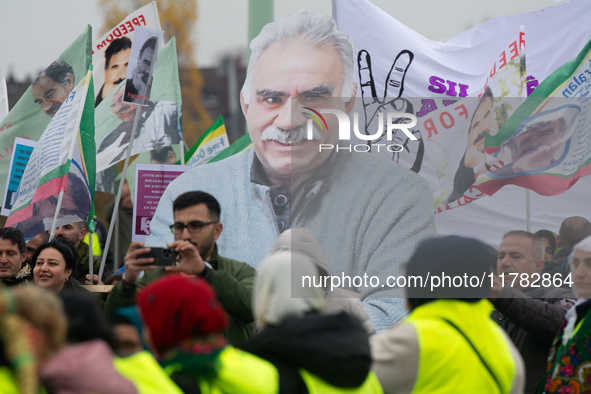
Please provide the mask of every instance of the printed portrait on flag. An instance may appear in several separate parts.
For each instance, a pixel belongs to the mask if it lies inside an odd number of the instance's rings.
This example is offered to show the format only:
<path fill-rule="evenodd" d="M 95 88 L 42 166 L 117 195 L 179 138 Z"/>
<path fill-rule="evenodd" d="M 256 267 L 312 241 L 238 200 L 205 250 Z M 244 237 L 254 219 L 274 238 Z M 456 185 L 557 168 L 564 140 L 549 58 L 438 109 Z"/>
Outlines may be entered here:
<path fill-rule="evenodd" d="M 131 49 L 125 85 L 125 91 L 123 95 L 123 101 L 133 103 L 140 105 L 148 105 L 152 84 L 154 66 L 157 61 L 158 52 L 163 33 L 162 31 L 140 27 L 136 31 Z"/>
<path fill-rule="evenodd" d="M 95 108 L 106 98 L 108 94 L 118 86 L 121 82 L 125 81 L 129 62 L 132 43 L 134 39 L 135 32 L 138 27 L 146 27 L 159 30 L 161 29 L 156 3 L 152 2 L 131 13 L 124 19 L 101 37 L 93 42 L 92 48 L 93 52 L 92 61 L 94 65 L 94 90 L 96 94 L 95 103 Z"/>
<path fill-rule="evenodd" d="M 53 117 L 57 112 L 74 87 L 75 75 L 73 68 L 69 64 L 62 60 L 58 59 L 50 64 L 31 84 L 31 90 L 35 103 L 39 105 L 42 111 L 48 116 Z"/>
<path fill-rule="evenodd" d="M 553 113 L 549 120 L 535 119 L 529 121 L 522 129 L 518 135 L 502 144 L 497 158 L 506 163 L 503 168 L 493 173 L 498 176 L 509 176 L 521 173 L 533 173 L 536 171 L 547 170 L 559 164 L 566 153 L 567 149 L 564 138 L 567 134 L 567 122 L 565 116 L 556 117 Z"/>
<path fill-rule="evenodd" d="M 584 125 L 589 121 L 589 98 L 554 98 L 546 102 L 544 110 L 535 113 L 522 121 L 509 138 L 503 141 L 498 149 L 493 155 L 495 162 L 490 170 L 477 179 L 478 188 L 487 194 L 492 194 L 505 184 L 515 184 L 532 189 L 542 195 L 554 195 L 573 185 L 577 178 L 573 175 L 583 175 L 589 170 L 580 171 L 579 167 L 583 166 L 588 162 L 590 153 L 588 131 Z M 494 147 L 494 140 L 490 139 L 486 144 Z"/>
<path fill-rule="evenodd" d="M 122 82 L 125 81 L 125 77 L 127 72 L 132 41 L 127 37 L 122 37 L 112 41 L 105 51 L 105 60 L 104 77 L 105 81 L 97 94 L 95 102 L 95 106 L 98 106 L 107 95 Z"/>
<path fill-rule="evenodd" d="M 27 240 L 44 231 L 74 222 L 87 222 L 93 211 L 93 197 L 95 181 L 95 163 L 94 156 L 96 149 L 94 142 L 94 95 L 92 89 L 92 71 L 89 69 L 84 79 L 72 90 L 48 125 L 31 154 L 21 179 L 11 211 L 6 222 L 6 226 L 20 229 Z"/>
<path fill-rule="evenodd" d="M 182 138 L 182 125 L 180 120 L 182 103 L 180 89 L 176 51 L 176 42 L 174 36 L 160 51 L 155 67 L 151 99 L 146 106 L 142 107 L 132 151 L 132 155 L 150 151 L 154 151 L 155 158 L 159 162 L 172 160 L 172 156 L 162 161 L 162 155 L 170 156 L 174 155 L 177 160 L 179 156 L 173 152 L 168 151 L 160 155 L 159 151 L 168 146 L 178 144 Z M 96 128 L 97 163 L 97 177 L 96 190 L 113 194 L 115 190 L 114 180 L 115 176 L 112 166 L 125 159 L 126 150 L 128 146 L 136 110 L 136 105 L 121 101 L 126 83 L 122 82 L 116 89 L 112 90 L 96 108 L 95 118 Z"/>
<path fill-rule="evenodd" d="M 147 106 L 142 106 L 132 150 L 132 155 L 147 151 L 151 151 L 179 143 L 177 103 L 170 101 L 159 101 L 157 102 L 149 102 Z M 110 98 L 112 115 L 120 120 L 119 125 L 102 139 L 97 151 L 97 169 L 103 170 L 124 159 L 129 144 L 136 111 L 137 107 L 122 100 L 125 87 L 122 83 Z"/>
<path fill-rule="evenodd" d="M 77 222 L 86 222 L 89 214 L 91 203 L 91 199 L 88 186 L 76 164 L 73 161 L 67 178 L 66 191 L 63 196 L 60 213 L 56 222 L 56 227 Z M 30 238 L 44 231 L 50 231 L 54 217 L 58 201 L 59 193 L 55 193 L 33 203 L 32 216 L 25 220 L 17 223 L 14 227 L 18 229 L 24 234 L 25 238 Z"/>

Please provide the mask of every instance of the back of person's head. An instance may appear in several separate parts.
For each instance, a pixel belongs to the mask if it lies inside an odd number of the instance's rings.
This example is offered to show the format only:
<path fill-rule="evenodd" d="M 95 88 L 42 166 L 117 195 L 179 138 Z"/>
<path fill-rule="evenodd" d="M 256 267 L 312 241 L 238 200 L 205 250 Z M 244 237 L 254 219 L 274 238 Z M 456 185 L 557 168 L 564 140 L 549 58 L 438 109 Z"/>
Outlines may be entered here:
<path fill-rule="evenodd" d="M 447 236 L 428 239 L 420 243 L 408 262 L 406 266 L 407 290 L 407 298 L 413 309 L 419 306 L 438 299 L 456 299 L 468 302 L 475 302 L 488 296 L 490 281 L 485 279 L 482 286 L 471 287 L 471 277 L 477 277 L 479 282 L 485 276 L 492 272 L 495 263 L 493 253 L 485 244 L 475 239 L 456 236 Z M 443 274 L 451 279 L 445 279 L 439 287 L 434 287 L 432 291 L 430 283 L 425 283 L 434 277 L 442 278 Z M 469 281 L 468 285 L 464 284 L 465 274 Z M 460 277 L 461 279 L 454 282 L 454 277 Z M 423 286 L 417 285 L 421 282 L 427 284 Z"/>
<path fill-rule="evenodd" d="M 585 218 L 578 216 L 574 216 L 566 219 L 562 222 L 559 231 L 559 240 L 561 249 L 569 249 L 584 239 L 591 235 L 591 223 Z"/>
<path fill-rule="evenodd" d="M 89 296 L 69 293 L 69 294 L 60 295 L 64 305 L 64 309 L 68 322 L 67 341 L 72 344 L 84 342 L 96 339 L 100 339 L 106 342 L 115 353 L 116 349 L 116 342 L 112 333 L 102 316 L 98 302 Z"/>
<path fill-rule="evenodd" d="M 208 209 L 210 217 L 215 220 L 220 220 L 221 212 L 221 208 L 219 202 L 211 194 L 201 191 L 191 191 L 181 194 L 173 203 L 173 212 L 181 210 L 200 204 L 205 204 Z"/>
<path fill-rule="evenodd" d="M 18 302 L 13 292 L 6 289 L 0 281 L 0 334 L 0 367 L 6 367 L 12 371 L 19 394 L 34 394 L 38 392 L 37 370 L 39 365 L 46 360 L 40 359 L 46 356 L 50 356 L 46 342 L 41 340 L 41 333 L 29 322 L 24 318 L 18 315 Z"/>
<path fill-rule="evenodd" d="M 302 279 L 306 277 L 312 278 L 318 275 L 318 271 L 314 263 L 305 255 L 293 252 L 281 252 L 270 256 L 260 265 L 255 281 L 255 287 L 253 297 L 253 313 L 259 327 L 263 328 L 270 325 L 278 326 L 290 320 L 301 318 L 307 313 L 321 311 L 324 305 L 324 289 L 316 287 L 304 285 Z M 292 297 L 292 286 L 299 286 L 298 291 L 303 293 Z"/>
<path fill-rule="evenodd" d="M 77 251 L 71 243 L 66 240 L 60 239 L 53 239 L 52 241 L 43 244 L 39 246 L 33 255 L 31 259 L 33 266 L 41 253 L 44 249 L 51 248 L 58 250 L 64 258 L 66 266 L 66 269 L 73 269 L 74 271 L 77 257 Z"/>
<path fill-rule="evenodd" d="M 276 240 L 271 250 L 270 255 L 276 254 L 280 252 L 295 252 L 307 256 L 316 266 L 321 276 L 329 275 L 329 267 L 327 259 L 319 242 L 310 230 L 306 228 L 292 228 L 294 229 L 289 229 L 280 234 Z"/>
<path fill-rule="evenodd" d="M 547 240 L 551 249 L 554 250 L 556 249 L 556 239 L 555 234 L 550 231 L 551 230 L 542 229 L 535 232 L 535 235 L 541 239 L 543 239 Z"/>
<path fill-rule="evenodd" d="M 0 239 L 11 241 L 13 245 L 17 245 L 21 255 L 25 253 L 26 249 L 26 244 L 24 236 L 21 231 L 15 228 L 9 227 L 0 227 Z"/>
<path fill-rule="evenodd" d="M 138 294 L 137 305 L 144 323 L 149 330 L 150 341 L 157 355 L 161 356 L 169 349 L 173 348 L 185 340 L 220 333 L 226 328 L 229 322 L 227 316 L 214 291 L 206 281 L 200 278 L 189 278 L 178 275 L 168 275 L 149 284 Z"/>
<path fill-rule="evenodd" d="M 17 301 L 17 314 L 21 316 L 40 332 L 45 336 L 47 353 L 45 356 L 50 356 L 62 348 L 65 344 L 66 338 L 67 323 L 61 300 L 54 292 L 34 286 L 22 286 L 14 289 L 14 295 Z"/>
<path fill-rule="evenodd" d="M 108 322 L 113 331 L 118 343 L 118 350 L 117 354 L 121 357 L 126 357 L 141 351 L 145 348 L 141 337 L 142 331 L 142 326 L 136 306 L 130 306 L 117 308 L 110 317 Z"/>

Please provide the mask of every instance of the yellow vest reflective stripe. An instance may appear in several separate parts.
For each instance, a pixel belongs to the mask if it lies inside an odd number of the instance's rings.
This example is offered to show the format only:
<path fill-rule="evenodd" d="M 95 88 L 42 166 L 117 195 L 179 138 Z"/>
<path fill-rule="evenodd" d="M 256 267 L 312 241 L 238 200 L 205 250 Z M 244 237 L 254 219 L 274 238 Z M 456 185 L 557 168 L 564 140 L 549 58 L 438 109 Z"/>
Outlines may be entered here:
<path fill-rule="evenodd" d="M 341 388 L 333 386 L 325 382 L 325 381 L 303 369 L 300 369 L 299 372 L 303 379 L 310 394 L 382 394 L 383 392 L 381 385 L 377 377 L 373 371 L 370 372 L 363 384 L 356 388 Z"/>
<path fill-rule="evenodd" d="M 493 308 L 488 300 L 481 300 L 475 303 L 470 303 L 449 299 L 441 299 L 420 306 L 414 310 L 406 321 L 416 328 L 419 347 L 419 365 L 416 383 L 412 393 L 422 393 L 439 394 L 456 392 L 461 393 L 505 394 L 510 393 L 516 369 L 515 362 L 506 338 L 501 329 L 489 316 Z M 453 322 L 470 340 L 495 376 L 491 375 L 478 356 L 463 336 L 443 319 Z M 501 387 L 495 382 L 495 377 Z"/>
<path fill-rule="evenodd" d="M 102 251 L 99 238 L 98 233 L 94 232 L 96 233 L 92 233 L 93 238 L 92 241 L 93 256 L 97 257 L 102 255 Z M 89 238 L 90 232 L 87 232 L 83 240 L 87 245 L 90 245 Z"/>
<path fill-rule="evenodd" d="M 184 394 L 181 390 L 170 378 L 148 351 L 143 351 L 124 358 L 115 357 L 114 362 L 115 369 L 123 376 L 132 382 L 138 390 L 138 394 L 159 394 L 163 393 L 178 394 Z"/>
<path fill-rule="evenodd" d="M 0 392 L 4 394 L 18 394 L 18 386 L 14 375 L 11 370 L 5 367 L 0 367 Z"/>

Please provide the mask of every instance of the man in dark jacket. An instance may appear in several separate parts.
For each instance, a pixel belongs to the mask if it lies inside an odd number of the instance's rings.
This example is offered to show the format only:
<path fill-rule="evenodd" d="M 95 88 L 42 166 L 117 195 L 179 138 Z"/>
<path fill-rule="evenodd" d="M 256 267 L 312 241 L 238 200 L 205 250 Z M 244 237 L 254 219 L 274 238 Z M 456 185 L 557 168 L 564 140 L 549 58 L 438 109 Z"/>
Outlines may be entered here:
<path fill-rule="evenodd" d="M 218 255 L 215 241 L 219 236 L 223 228 L 220 218 L 221 211 L 218 201 L 211 195 L 200 191 L 186 192 L 178 197 L 173 205 L 175 223 L 171 227 L 176 241 L 166 246 L 175 250 L 180 257 L 178 265 L 164 268 L 151 266 L 155 259 L 141 256 L 150 252 L 150 248 L 142 248 L 144 243 L 136 242 L 131 244 L 125 259 L 125 273 L 122 281 L 116 284 L 108 297 L 105 309 L 105 316 L 107 320 L 116 308 L 135 304 L 136 291 L 155 279 L 169 272 L 180 272 L 186 275 L 203 277 L 215 291 L 219 300 L 230 317 L 230 323 L 225 335 L 230 343 L 237 343 L 248 339 L 253 333 L 253 318 L 251 302 L 256 270 L 247 264 L 226 258 Z M 138 280 L 139 274 L 143 269 L 145 275 Z"/>
<path fill-rule="evenodd" d="M 33 281 L 32 274 L 32 268 L 27 261 L 27 255 L 25 239 L 21 231 L 17 229 L 9 227 L 2 227 L 0 230 L 0 282 L 7 286 L 13 286 L 26 285 Z"/>
<path fill-rule="evenodd" d="M 591 223 L 583 217 L 574 216 L 566 219 L 562 222 L 557 236 L 556 237 L 556 246 L 560 249 L 554 256 L 554 258 L 546 263 L 543 273 L 549 273 L 552 275 L 559 273 L 564 277 L 569 274 L 568 257 L 571 253 L 574 246 L 575 245 L 587 237 L 591 235 Z"/>
<path fill-rule="evenodd" d="M 572 290 L 553 287 L 551 279 L 544 281 L 540 274 L 544 265 L 544 246 L 540 239 L 532 233 L 524 231 L 512 231 L 504 235 L 499 249 L 497 272 L 499 276 L 495 276 L 489 297 L 496 309 L 491 316 L 500 324 L 510 337 L 520 352 L 524 360 L 526 372 L 525 394 L 534 393 L 545 373 L 547 356 L 553 340 L 563 321 L 566 311 L 574 303 Z"/>

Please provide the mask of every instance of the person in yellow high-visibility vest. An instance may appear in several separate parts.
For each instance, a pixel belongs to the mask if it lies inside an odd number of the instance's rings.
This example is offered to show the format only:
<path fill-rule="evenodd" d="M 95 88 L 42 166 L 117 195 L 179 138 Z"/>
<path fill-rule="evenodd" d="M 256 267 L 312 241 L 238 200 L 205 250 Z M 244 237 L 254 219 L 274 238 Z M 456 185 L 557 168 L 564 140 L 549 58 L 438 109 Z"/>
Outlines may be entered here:
<path fill-rule="evenodd" d="M 366 330 L 358 318 L 344 311 L 333 313 L 324 313 L 325 297 L 324 289 L 320 287 L 294 287 L 302 282 L 300 278 L 313 277 L 320 275 L 316 265 L 309 256 L 291 251 L 282 251 L 270 255 L 261 265 L 257 274 L 253 299 L 253 311 L 258 327 L 263 330 L 243 345 L 243 349 L 272 363 L 280 373 L 280 392 L 306 392 L 312 394 L 382 394 L 382 389 L 375 373 L 371 371 L 371 354 Z M 292 290 L 298 291 L 297 296 L 292 297 Z"/>
<path fill-rule="evenodd" d="M 91 233 L 92 235 L 92 246 L 93 256 L 99 257 L 102 256 L 102 249 L 101 247 L 99 238 L 98 233 L 94 232 L 94 233 L 87 232 L 83 240 L 87 245 L 90 245 L 90 240 L 89 240 Z"/>
<path fill-rule="evenodd" d="M 228 345 L 223 333 L 229 322 L 228 317 L 210 285 L 198 276 L 190 278 L 175 274 L 171 274 L 152 282 L 138 294 L 137 303 L 145 328 L 144 338 L 164 369 L 185 393 L 246 393 L 275 394 L 279 392 L 279 374 L 272 364 L 253 355 Z"/>
<path fill-rule="evenodd" d="M 495 260 L 486 245 L 474 239 L 449 236 L 425 240 L 421 243 L 407 265 L 406 279 L 407 303 L 411 313 L 401 324 L 378 334 L 370 340 L 373 359 L 373 368 L 381 383 L 385 393 L 430 393 L 461 393 L 498 394 L 523 393 L 525 378 L 523 361 L 518 351 L 504 332 L 490 317 L 493 307 L 487 299 L 491 281 L 489 276 Z"/>

